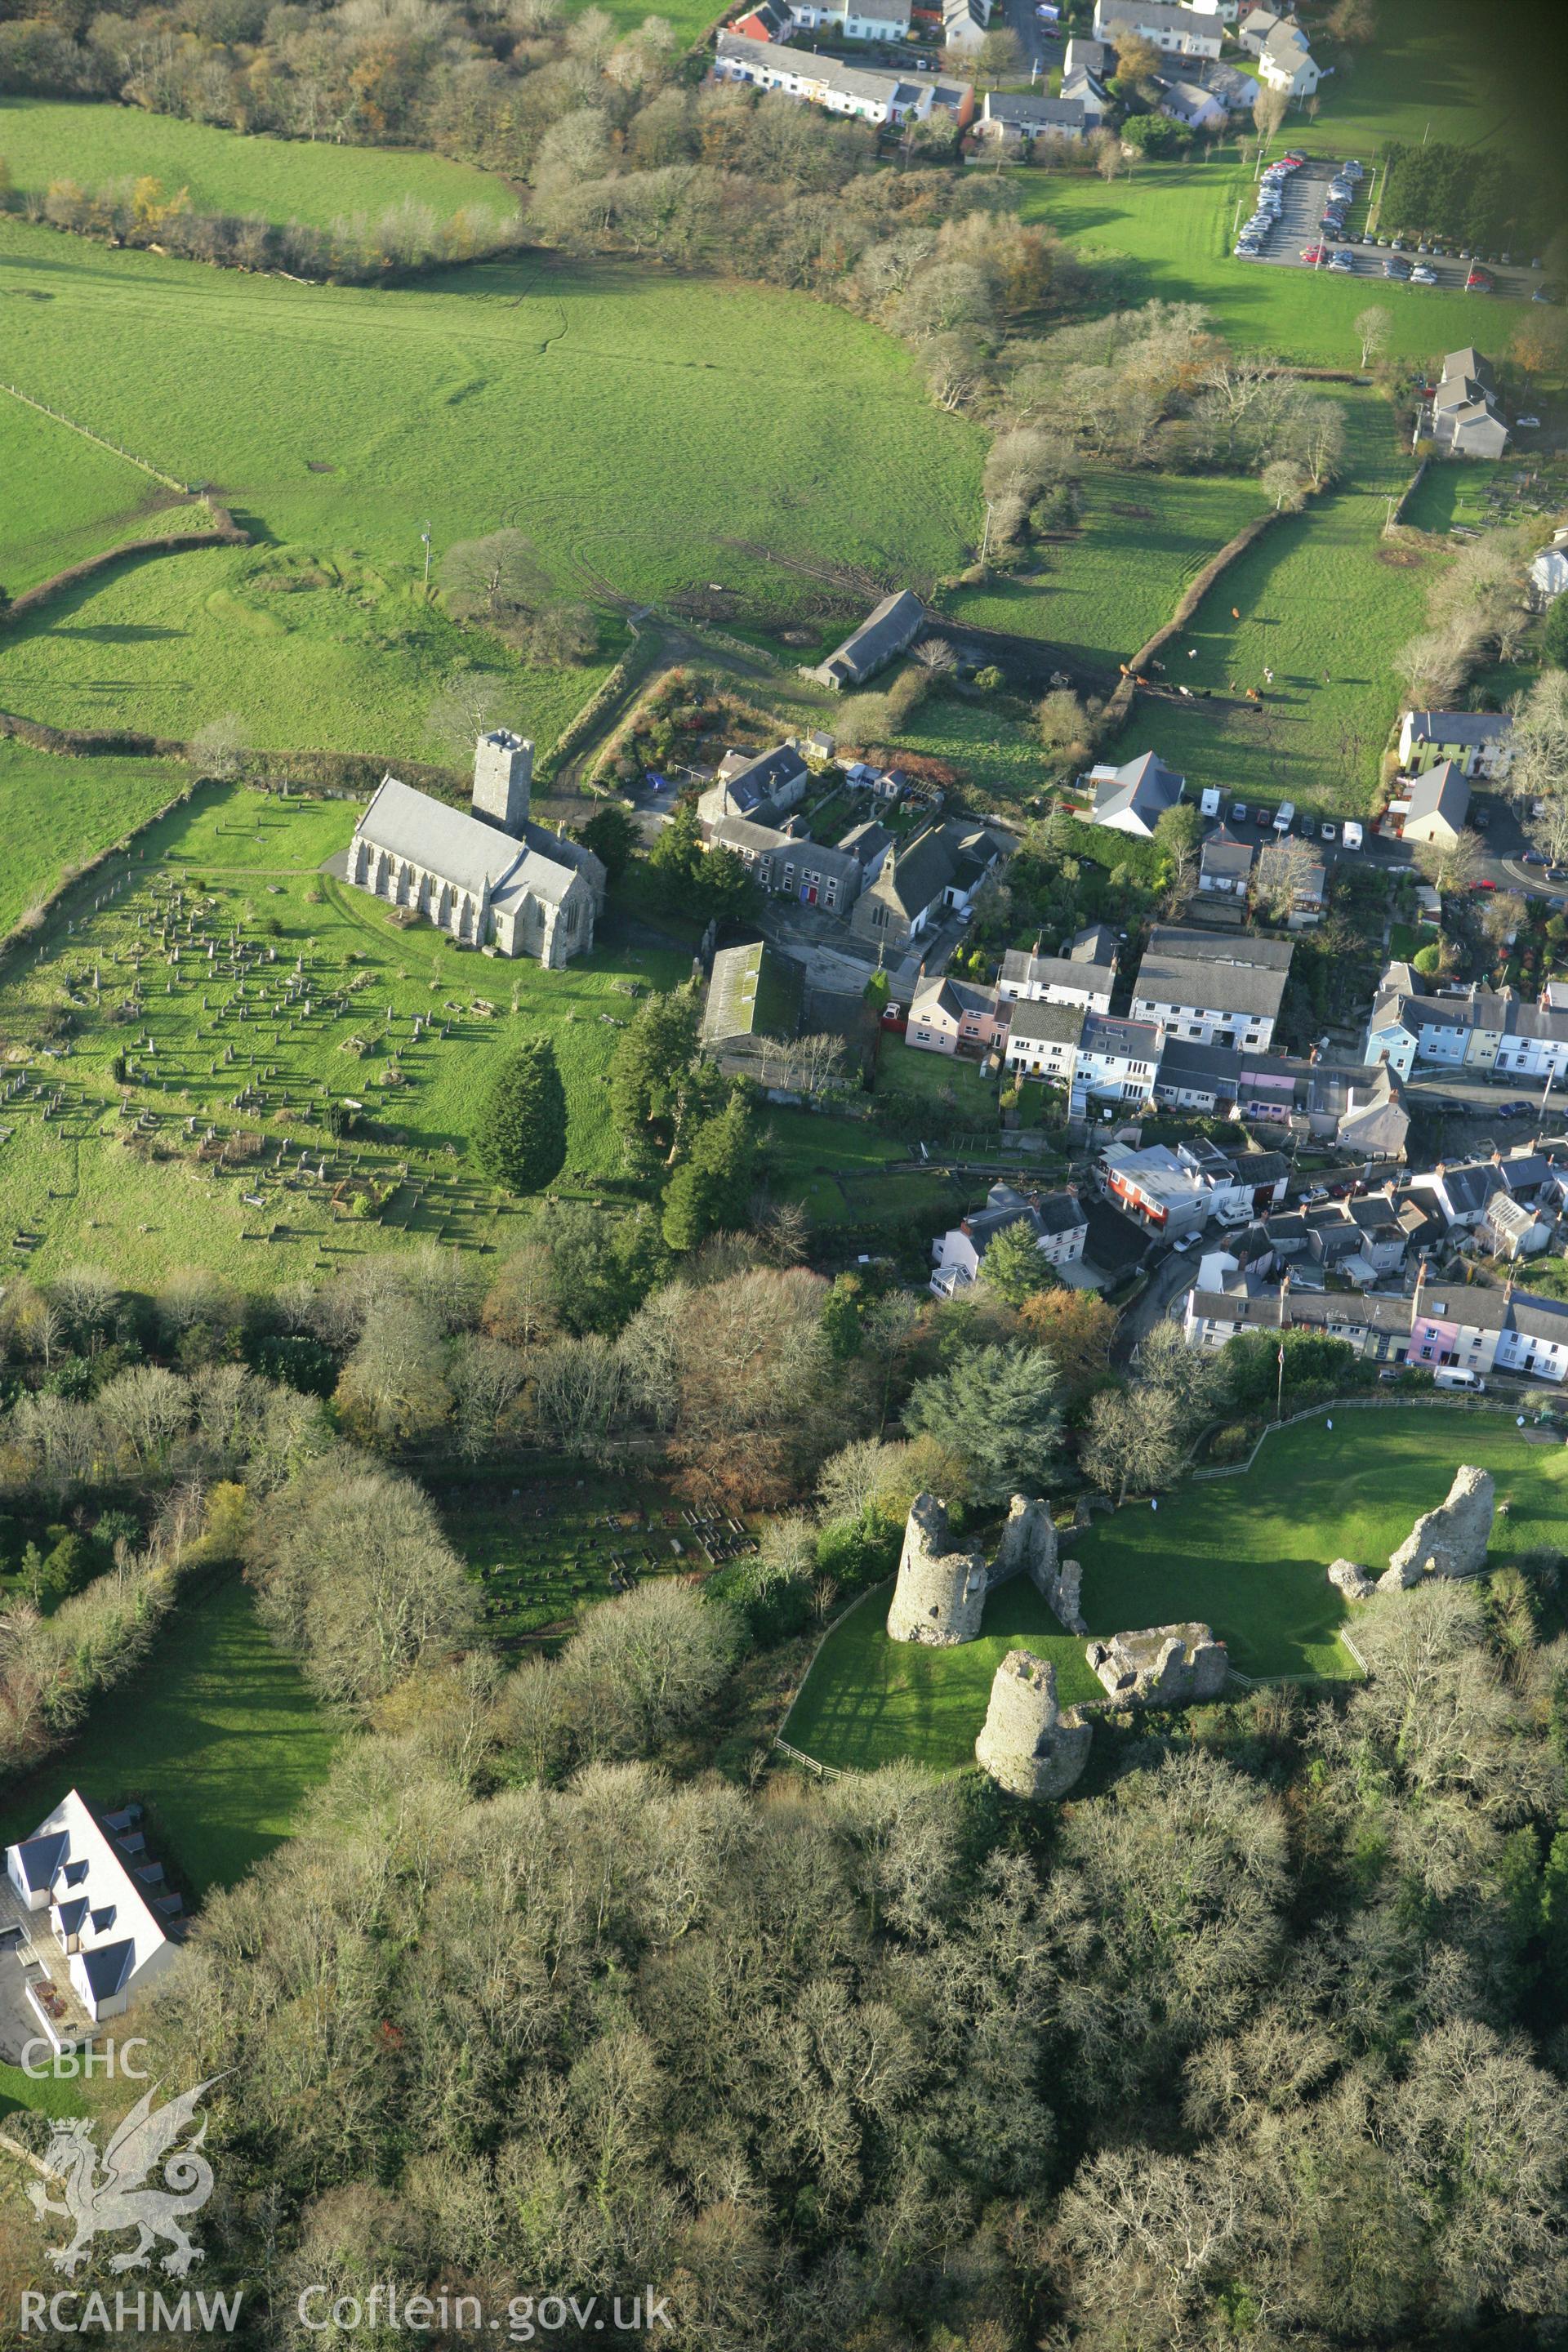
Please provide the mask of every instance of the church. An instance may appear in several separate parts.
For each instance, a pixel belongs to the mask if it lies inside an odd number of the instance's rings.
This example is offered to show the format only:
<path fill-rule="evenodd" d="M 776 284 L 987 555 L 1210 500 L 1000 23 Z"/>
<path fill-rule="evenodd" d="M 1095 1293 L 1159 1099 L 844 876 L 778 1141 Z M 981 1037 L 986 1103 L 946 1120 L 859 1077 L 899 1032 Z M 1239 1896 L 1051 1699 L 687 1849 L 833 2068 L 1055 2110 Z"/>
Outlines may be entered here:
<path fill-rule="evenodd" d="M 533 746 L 500 729 L 479 739 L 476 753 L 470 813 L 458 810 L 387 774 L 359 820 L 348 854 L 348 882 L 394 905 L 419 913 L 459 941 L 511 957 L 530 956 L 552 969 L 591 949 L 605 891 L 605 871 L 594 853 L 530 820 Z"/>

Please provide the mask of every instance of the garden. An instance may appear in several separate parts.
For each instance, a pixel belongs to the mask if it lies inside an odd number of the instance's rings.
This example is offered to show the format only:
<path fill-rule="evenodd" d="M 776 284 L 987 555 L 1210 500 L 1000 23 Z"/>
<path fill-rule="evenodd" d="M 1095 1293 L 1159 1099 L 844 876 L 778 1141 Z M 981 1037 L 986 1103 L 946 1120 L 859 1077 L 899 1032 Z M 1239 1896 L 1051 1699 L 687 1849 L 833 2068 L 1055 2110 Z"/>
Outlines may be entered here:
<path fill-rule="evenodd" d="M 1499 1514 L 1491 1542 L 1497 1566 L 1560 1551 L 1568 1490 L 1568 1455 L 1558 1434 L 1518 1428 L 1512 1416 L 1418 1405 L 1344 1410 L 1268 1433 L 1250 1467 L 1233 1476 L 1187 1481 L 1173 1494 L 1128 1505 L 1061 1539 L 1083 1565 L 1082 1610 L 1092 1636 L 1195 1619 L 1211 1624 L 1240 1673 L 1261 1679 L 1345 1681 L 1360 1672 L 1341 1637 L 1356 1614 L 1326 1579 L 1327 1565 L 1342 1556 L 1380 1570 L 1420 1514 L 1442 1501 L 1460 1460 L 1489 1469 L 1497 1482 Z M 1006 1649 L 1023 1642 L 1054 1662 L 1062 1703 L 1104 1696 L 1084 1661 L 1084 1642 L 1064 1633 L 1032 1587 L 1017 1580 L 990 1596 L 979 1643 L 946 1651 L 890 1643 L 884 1632 L 889 1587 L 873 1592 L 829 1633 L 783 1727 L 787 1740 L 822 1764 L 861 1770 L 905 1755 L 942 1771 L 967 1765 L 984 1715 L 992 1675 Z"/>
<path fill-rule="evenodd" d="M 50 1272 L 79 1258 L 111 1264 L 121 1282 L 152 1284 L 172 1268 L 197 1263 L 254 1289 L 330 1269 L 402 1236 L 489 1250 L 504 1244 L 519 1209 L 468 1173 L 463 1157 L 479 1104 L 509 1043 L 544 1032 L 553 1041 L 568 1106 L 568 1160 L 561 1192 L 593 1191 L 620 1165 L 603 1076 L 637 998 L 682 976 L 685 960 L 668 950 L 600 950 L 559 972 L 465 952 L 426 925 L 399 930 L 386 908 L 317 871 L 353 832 L 352 805 L 264 796 L 239 786 L 215 786 L 158 823 L 71 894 L 0 996 L 6 1055 L 0 1078 L 0 1264 Z"/>

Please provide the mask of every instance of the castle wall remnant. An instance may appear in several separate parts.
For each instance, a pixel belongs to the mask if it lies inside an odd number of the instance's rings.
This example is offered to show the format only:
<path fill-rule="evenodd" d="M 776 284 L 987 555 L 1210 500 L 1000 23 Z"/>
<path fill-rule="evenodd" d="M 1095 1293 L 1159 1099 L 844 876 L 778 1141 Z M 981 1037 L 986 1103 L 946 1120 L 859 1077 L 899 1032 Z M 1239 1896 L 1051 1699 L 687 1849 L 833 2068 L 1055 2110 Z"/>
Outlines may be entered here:
<path fill-rule="evenodd" d="M 1333 1562 L 1327 1571 L 1329 1581 L 1350 1600 L 1359 1601 L 1366 1600 L 1378 1588 L 1357 1563 L 1341 1558 Z"/>
<path fill-rule="evenodd" d="M 1391 1555 L 1388 1570 L 1376 1582 L 1380 1592 L 1405 1590 L 1428 1574 L 1447 1578 L 1466 1578 L 1484 1572 L 1495 1507 L 1493 1476 L 1475 1465 L 1460 1465 L 1444 1503 L 1420 1517 L 1405 1543 Z"/>
<path fill-rule="evenodd" d="M 946 1647 L 973 1641 L 979 1635 L 989 1581 L 984 1558 L 977 1546 L 952 1549 L 946 1504 L 928 1492 L 916 1496 L 909 1514 L 894 1594 L 886 1627 L 890 1639 Z"/>
<path fill-rule="evenodd" d="M 1088 1663 L 1111 1697 L 1124 1704 L 1182 1705 L 1218 1696 L 1223 1691 L 1229 1670 L 1227 1653 L 1206 1624 L 1194 1622 L 1115 1634 L 1109 1642 L 1090 1641 L 1086 1653 Z"/>
<path fill-rule="evenodd" d="M 996 1585 L 1019 1573 L 1026 1573 L 1067 1631 L 1080 1634 L 1088 1632 L 1080 1612 L 1081 1564 L 1058 1558 L 1058 1542 L 1047 1499 L 1013 1495 L 1007 1518 L 991 1570 L 991 1584 Z"/>
<path fill-rule="evenodd" d="M 1054 1665 L 1023 1647 L 1007 1654 L 994 1674 L 985 1721 L 975 1745 L 976 1760 L 1002 1788 L 1022 1798 L 1042 1800 L 1059 1797 L 1077 1781 L 1087 1762 L 1092 1730 L 1077 1709 L 1058 1710 Z"/>

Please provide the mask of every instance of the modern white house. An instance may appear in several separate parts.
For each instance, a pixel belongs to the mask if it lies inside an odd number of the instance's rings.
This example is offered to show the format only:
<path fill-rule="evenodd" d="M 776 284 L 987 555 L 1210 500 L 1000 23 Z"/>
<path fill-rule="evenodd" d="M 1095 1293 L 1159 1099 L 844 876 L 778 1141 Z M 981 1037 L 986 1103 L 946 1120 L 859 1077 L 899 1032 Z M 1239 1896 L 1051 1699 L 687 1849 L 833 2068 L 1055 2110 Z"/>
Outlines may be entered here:
<path fill-rule="evenodd" d="M 755 39 L 727 31 L 717 36 L 713 70 L 715 79 L 743 81 L 764 89 L 779 89 L 831 111 L 881 126 L 927 121 L 933 112 L 949 115 L 961 128 L 966 127 L 973 113 L 973 86 L 945 75 L 858 65 L 790 46 Z"/>
<path fill-rule="evenodd" d="M 532 745 L 500 729 L 479 740 L 469 814 L 386 775 L 358 822 L 347 855 L 346 880 L 413 918 L 422 916 L 464 945 L 494 948 L 505 957 L 529 956 L 553 969 L 591 948 L 605 887 L 605 868 L 593 853 L 530 820 Z"/>
<path fill-rule="evenodd" d="M 1536 555 L 1530 568 L 1528 584 L 1531 602 L 1538 609 L 1543 609 L 1568 589 L 1568 527 L 1555 531 L 1552 544 Z"/>
<path fill-rule="evenodd" d="M 1179 79 L 1167 83 L 1159 102 L 1159 111 L 1187 127 L 1199 131 L 1223 129 L 1228 121 L 1228 110 L 1217 96 L 1194 82 Z"/>
<path fill-rule="evenodd" d="M 810 32 L 826 28 L 847 39 L 868 41 L 902 40 L 908 37 L 910 18 L 910 0 L 858 0 L 858 5 L 850 5 L 850 0 L 840 0 L 840 5 L 818 5 L 818 0 L 788 0 L 787 14 L 793 27 Z"/>
<path fill-rule="evenodd" d="M 133 1997 L 167 1972 L 180 1949 L 171 1931 L 181 1914 L 181 1898 L 165 1888 L 163 1867 L 148 1855 L 138 1807 L 100 1818 L 73 1788 L 28 1837 L 5 1848 L 5 1878 L 19 1907 L 37 1921 L 32 1938 L 47 1934 L 54 1948 L 46 1962 L 63 1961 L 72 1993 L 89 2025 L 123 2014 Z M 47 1966 L 25 1980 L 29 2004 L 45 2037 L 58 2050 L 82 2039 L 82 2021 L 69 2016 L 49 1980 L 56 1969 Z"/>
<path fill-rule="evenodd" d="M 1039 1002 L 1108 1013 L 1117 965 L 1117 945 L 1113 935 L 1102 925 L 1094 925 L 1077 935 L 1058 956 L 1045 956 L 1038 950 L 1007 950 L 1003 957 L 999 986 L 1000 996 L 1014 1002 Z"/>
<path fill-rule="evenodd" d="M 1097 0 L 1093 26 L 1095 37 L 1113 47 L 1118 38 L 1134 34 L 1165 53 L 1217 60 L 1222 53 L 1225 28 L 1218 15 L 1206 15 L 1187 7 L 1161 5 L 1161 0 Z"/>
<path fill-rule="evenodd" d="M 1185 781 L 1151 751 L 1120 767 L 1097 763 L 1079 782 L 1090 791 L 1090 805 L 1085 813 L 1092 824 L 1152 839 L 1160 816 L 1182 798 Z"/>
<path fill-rule="evenodd" d="M 1287 21 L 1276 26 L 1267 36 L 1258 53 L 1258 76 L 1261 82 L 1300 102 L 1314 95 L 1322 78 L 1322 70 L 1311 56 L 1306 35 L 1292 22 Z"/>
<path fill-rule="evenodd" d="M 1501 457 L 1510 436 L 1498 412 L 1495 386 L 1489 362 L 1471 346 L 1446 353 L 1442 375 L 1425 416 L 1426 429 L 1437 446 L 1454 457 Z"/>

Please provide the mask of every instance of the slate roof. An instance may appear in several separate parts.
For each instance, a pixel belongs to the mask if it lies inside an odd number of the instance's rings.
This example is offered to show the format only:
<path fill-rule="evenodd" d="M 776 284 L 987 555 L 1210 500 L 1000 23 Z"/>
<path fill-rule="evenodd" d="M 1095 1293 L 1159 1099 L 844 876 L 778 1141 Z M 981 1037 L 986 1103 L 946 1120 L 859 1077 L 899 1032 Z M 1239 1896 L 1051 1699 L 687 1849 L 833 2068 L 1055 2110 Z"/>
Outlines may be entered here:
<path fill-rule="evenodd" d="M 1111 968 L 1068 957 L 1037 956 L 1024 950 L 1008 950 L 1002 959 L 1002 980 L 1006 982 L 1028 989 L 1059 986 L 1085 993 L 1109 993 L 1113 975 Z"/>
<path fill-rule="evenodd" d="M 1206 1091 L 1232 1098 L 1239 1087 L 1243 1056 L 1235 1049 L 1170 1037 L 1163 1048 L 1156 1075 L 1156 1087 Z"/>
<path fill-rule="evenodd" d="M 1025 133 L 1046 129 L 1081 131 L 1085 127 L 1086 110 L 1082 101 L 1070 99 L 1052 99 L 1029 93 L 1002 94 L 988 92 L 984 102 L 984 121 L 999 122 Z"/>
<path fill-rule="evenodd" d="M 838 664 L 855 677 L 865 677 L 910 642 L 924 621 L 924 607 L 910 590 L 900 590 L 883 599 L 857 628 L 827 656 L 822 667 Z M 893 79 L 888 76 L 879 76 L 879 82 Z"/>
<path fill-rule="evenodd" d="M 1089 1016 L 1084 1007 L 1026 1000 L 1013 1005 L 1010 1024 L 1010 1041 L 1078 1045 Z"/>
<path fill-rule="evenodd" d="M 949 837 L 948 828 L 934 824 L 917 835 L 886 863 L 873 887 L 875 894 L 894 905 L 909 919 L 920 914 L 940 896 L 955 876 L 963 844 Z"/>
<path fill-rule="evenodd" d="M 753 795 L 758 799 L 772 799 L 805 779 L 809 772 L 806 763 L 794 744 L 784 743 L 744 758 L 724 779 L 740 806 L 744 806 L 744 796 Z M 727 762 L 721 763 L 721 773 L 723 777 Z"/>
<path fill-rule="evenodd" d="M 69 1843 L 68 1832 L 61 1830 L 21 1843 L 16 1849 L 19 1864 L 27 1888 L 33 1892 L 46 1891 L 50 1887 Z"/>
<path fill-rule="evenodd" d="M 100 2002 L 118 1993 L 127 1981 L 134 1964 L 136 1948 L 133 1940 L 127 1938 L 113 1944 L 95 1946 L 83 1951 L 80 1956 L 94 2000 Z"/>
<path fill-rule="evenodd" d="M 1247 932 L 1218 937 L 1203 929 L 1162 923 L 1152 928 L 1148 950 L 1156 956 L 1248 966 L 1288 973 L 1294 952 L 1294 941 Z"/>
<path fill-rule="evenodd" d="M 1289 976 L 1285 972 L 1207 959 L 1201 961 L 1150 952 L 1145 955 L 1133 985 L 1133 1000 L 1164 1005 L 1193 1006 L 1210 1012 L 1255 1017 L 1277 1017 Z"/>
<path fill-rule="evenodd" d="M 1511 732 L 1513 721 L 1509 713 L 1458 712 L 1412 709 L 1407 715 L 1411 741 L 1480 747 Z"/>
<path fill-rule="evenodd" d="M 406 859 L 479 897 L 492 889 L 511 871 L 524 845 L 517 839 L 388 775 L 376 790 L 355 831 L 373 845 Z"/>
<path fill-rule="evenodd" d="M 1204 844 L 1200 858 L 1201 872 L 1234 880 L 1245 880 L 1250 873 L 1256 854 L 1251 845 L 1235 839 L 1221 832 L 1209 837 Z"/>
<path fill-rule="evenodd" d="M 1104 823 L 1129 811 L 1135 813 L 1152 828 L 1157 817 L 1180 799 L 1184 779 L 1165 765 L 1156 753 L 1151 751 L 1095 782 L 1092 813 L 1095 822 Z M 1167 13 L 1184 16 L 1186 11 L 1173 10 Z"/>
<path fill-rule="evenodd" d="M 1154 1064 L 1159 1058 L 1161 1031 L 1155 1024 L 1089 1013 L 1085 1013 L 1080 1052 Z"/>
<path fill-rule="evenodd" d="M 1161 0 L 1099 0 L 1096 16 L 1100 25 L 1148 25 L 1183 37 L 1198 31 L 1218 38 L 1225 30 L 1218 16 L 1206 17 L 1184 6 L 1161 5 Z"/>
<path fill-rule="evenodd" d="M 1076 962 L 1084 961 L 1114 967 L 1118 960 L 1118 942 L 1115 933 L 1105 924 L 1092 924 L 1079 932 L 1067 943 L 1066 953 L 1068 959 Z"/>

